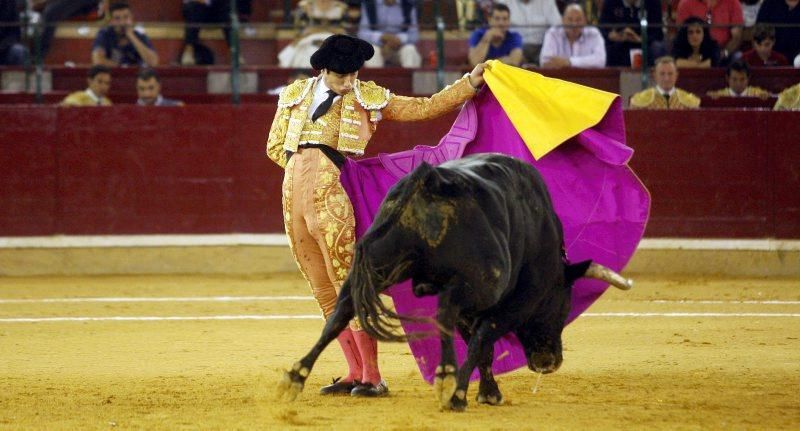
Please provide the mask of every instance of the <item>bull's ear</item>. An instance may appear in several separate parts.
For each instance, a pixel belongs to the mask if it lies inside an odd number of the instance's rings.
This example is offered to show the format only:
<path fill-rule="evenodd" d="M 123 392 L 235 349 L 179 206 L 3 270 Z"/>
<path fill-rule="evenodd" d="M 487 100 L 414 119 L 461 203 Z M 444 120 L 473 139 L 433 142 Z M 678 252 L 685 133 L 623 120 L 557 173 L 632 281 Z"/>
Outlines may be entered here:
<path fill-rule="evenodd" d="M 565 267 L 565 285 L 570 286 L 579 278 L 583 277 L 588 269 L 592 262 L 591 260 L 587 260 L 574 264 L 567 264 Z"/>

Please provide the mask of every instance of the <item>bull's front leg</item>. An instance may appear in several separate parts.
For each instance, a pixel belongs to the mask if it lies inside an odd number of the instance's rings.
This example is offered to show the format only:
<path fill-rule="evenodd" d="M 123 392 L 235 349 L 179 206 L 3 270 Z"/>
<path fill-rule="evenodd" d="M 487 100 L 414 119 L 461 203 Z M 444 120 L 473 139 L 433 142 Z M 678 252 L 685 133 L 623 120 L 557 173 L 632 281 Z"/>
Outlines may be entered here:
<path fill-rule="evenodd" d="M 329 343 L 335 339 L 347 326 L 354 316 L 355 312 L 350 290 L 349 282 L 345 281 L 338 298 L 336 308 L 327 321 L 320 337 L 309 353 L 299 361 L 293 364 L 291 370 L 285 372 L 282 380 L 278 384 L 275 397 L 293 401 L 302 391 L 306 380 L 319 356 Z"/>
<path fill-rule="evenodd" d="M 492 372 L 493 352 L 494 344 L 488 350 L 484 356 L 478 359 L 478 367 L 480 374 L 480 381 L 478 393 L 476 400 L 479 404 L 501 405 L 503 401 L 503 397 L 495 380 Z M 465 342 L 469 345 L 472 335 L 472 329 L 469 321 L 459 319 L 458 328 Z"/>
<path fill-rule="evenodd" d="M 469 341 L 467 357 L 458 372 L 458 380 L 456 390 L 451 400 L 451 410 L 462 411 L 466 409 L 467 403 L 467 393 L 471 374 L 479 363 L 486 366 L 481 370 L 482 376 L 482 386 L 488 396 L 499 397 L 498 404 L 503 400 L 491 373 L 491 363 L 493 355 L 493 345 L 500 337 L 508 331 L 508 324 L 501 323 L 494 319 L 483 319 Z M 488 371 L 487 386 L 483 386 L 484 371 Z"/>
<path fill-rule="evenodd" d="M 440 326 L 441 356 L 440 364 L 437 366 L 434 381 L 434 390 L 441 410 L 451 409 L 451 400 L 456 389 L 456 377 L 457 365 L 453 340 L 453 333 L 458 315 L 459 310 L 455 304 L 451 303 L 450 298 L 450 291 L 448 290 L 439 295 L 438 301 L 437 320 Z"/>

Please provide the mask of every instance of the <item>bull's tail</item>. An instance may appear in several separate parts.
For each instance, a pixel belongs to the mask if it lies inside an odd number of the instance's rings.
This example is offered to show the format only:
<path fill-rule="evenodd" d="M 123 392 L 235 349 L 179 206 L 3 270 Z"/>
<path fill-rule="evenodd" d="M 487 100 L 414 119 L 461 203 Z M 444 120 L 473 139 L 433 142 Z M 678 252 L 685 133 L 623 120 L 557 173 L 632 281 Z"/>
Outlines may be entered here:
<path fill-rule="evenodd" d="M 431 323 L 431 319 L 400 315 L 384 303 L 380 296 L 383 291 L 394 284 L 408 278 L 407 272 L 411 265 L 411 260 L 401 258 L 392 268 L 373 268 L 369 258 L 363 254 L 363 249 L 358 247 L 353 267 L 350 272 L 349 277 L 351 292 L 355 313 L 365 331 L 372 337 L 378 340 L 384 341 L 403 342 L 410 338 L 403 334 L 400 322 L 405 321 Z"/>

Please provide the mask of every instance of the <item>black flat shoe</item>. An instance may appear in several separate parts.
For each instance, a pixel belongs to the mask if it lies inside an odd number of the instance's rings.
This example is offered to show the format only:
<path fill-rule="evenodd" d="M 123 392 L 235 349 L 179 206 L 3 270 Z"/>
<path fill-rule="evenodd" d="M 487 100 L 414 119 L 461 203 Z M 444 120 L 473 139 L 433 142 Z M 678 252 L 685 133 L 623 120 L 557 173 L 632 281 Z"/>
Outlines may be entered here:
<path fill-rule="evenodd" d="M 387 396 L 389 392 L 388 387 L 385 381 L 381 380 L 378 384 L 373 385 L 368 383 L 358 385 L 353 388 L 351 392 L 351 396 L 358 397 L 380 397 Z"/>
<path fill-rule="evenodd" d="M 323 386 L 320 390 L 320 395 L 345 395 L 350 394 L 352 390 L 356 387 L 361 384 L 359 381 L 345 382 L 341 382 L 341 377 L 333 379 L 333 380 L 331 385 Z"/>

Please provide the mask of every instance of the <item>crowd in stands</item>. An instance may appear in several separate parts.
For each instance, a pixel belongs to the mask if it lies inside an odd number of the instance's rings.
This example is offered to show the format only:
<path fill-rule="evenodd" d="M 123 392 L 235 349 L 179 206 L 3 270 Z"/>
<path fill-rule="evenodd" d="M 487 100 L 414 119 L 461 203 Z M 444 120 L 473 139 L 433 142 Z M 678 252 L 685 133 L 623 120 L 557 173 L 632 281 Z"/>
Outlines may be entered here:
<path fill-rule="evenodd" d="M 498 59 L 511 65 L 549 68 L 653 67 L 653 79 L 656 86 L 636 95 L 631 106 L 693 107 L 696 98 L 675 87 L 679 69 L 727 67 L 728 87 L 708 96 L 765 96 L 742 84 L 756 68 L 778 66 L 800 66 L 800 0 L 534 0 L 453 0 L 459 18 L 454 27 L 469 31 L 467 63 L 473 65 L 489 59 Z M 421 0 L 300 0 L 294 13 L 295 38 L 277 53 L 278 66 L 301 70 L 310 69 L 310 57 L 324 39 L 333 34 L 349 34 L 367 40 L 375 47 L 376 55 L 365 67 L 419 68 L 425 63 L 419 49 Z M 78 14 L 94 13 L 107 23 L 97 32 L 91 51 L 91 64 L 110 67 L 125 66 L 152 68 L 163 62 L 143 28 L 135 23 L 133 6 L 123 1 L 109 0 L 0 0 L 0 22 L 18 22 L 20 12 L 26 9 L 39 11 L 45 24 L 41 47 L 45 54 L 50 48 L 56 23 Z M 228 45 L 232 44 L 230 0 L 182 0 L 182 13 L 185 23 L 182 49 L 176 63 L 184 65 L 214 65 L 214 54 L 200 39 L 200 26 L 215 26 L 220 28 Z M 30 61 L 30 49 L 19 27 L 3 26 L 0 30 L 0 64 L 13 65 Z M 103 104 L 104 95 L 93 90 L 92 80 L 111 81 L 107 72 L 89 76 L 90 86 L 79 99 Z M 247 22 L 252 12 L 252 0 L 238 0 L 236 14 L 241 22 Z M 648 24 L 646 34 L 642 33 L 642 21 Z"/>

